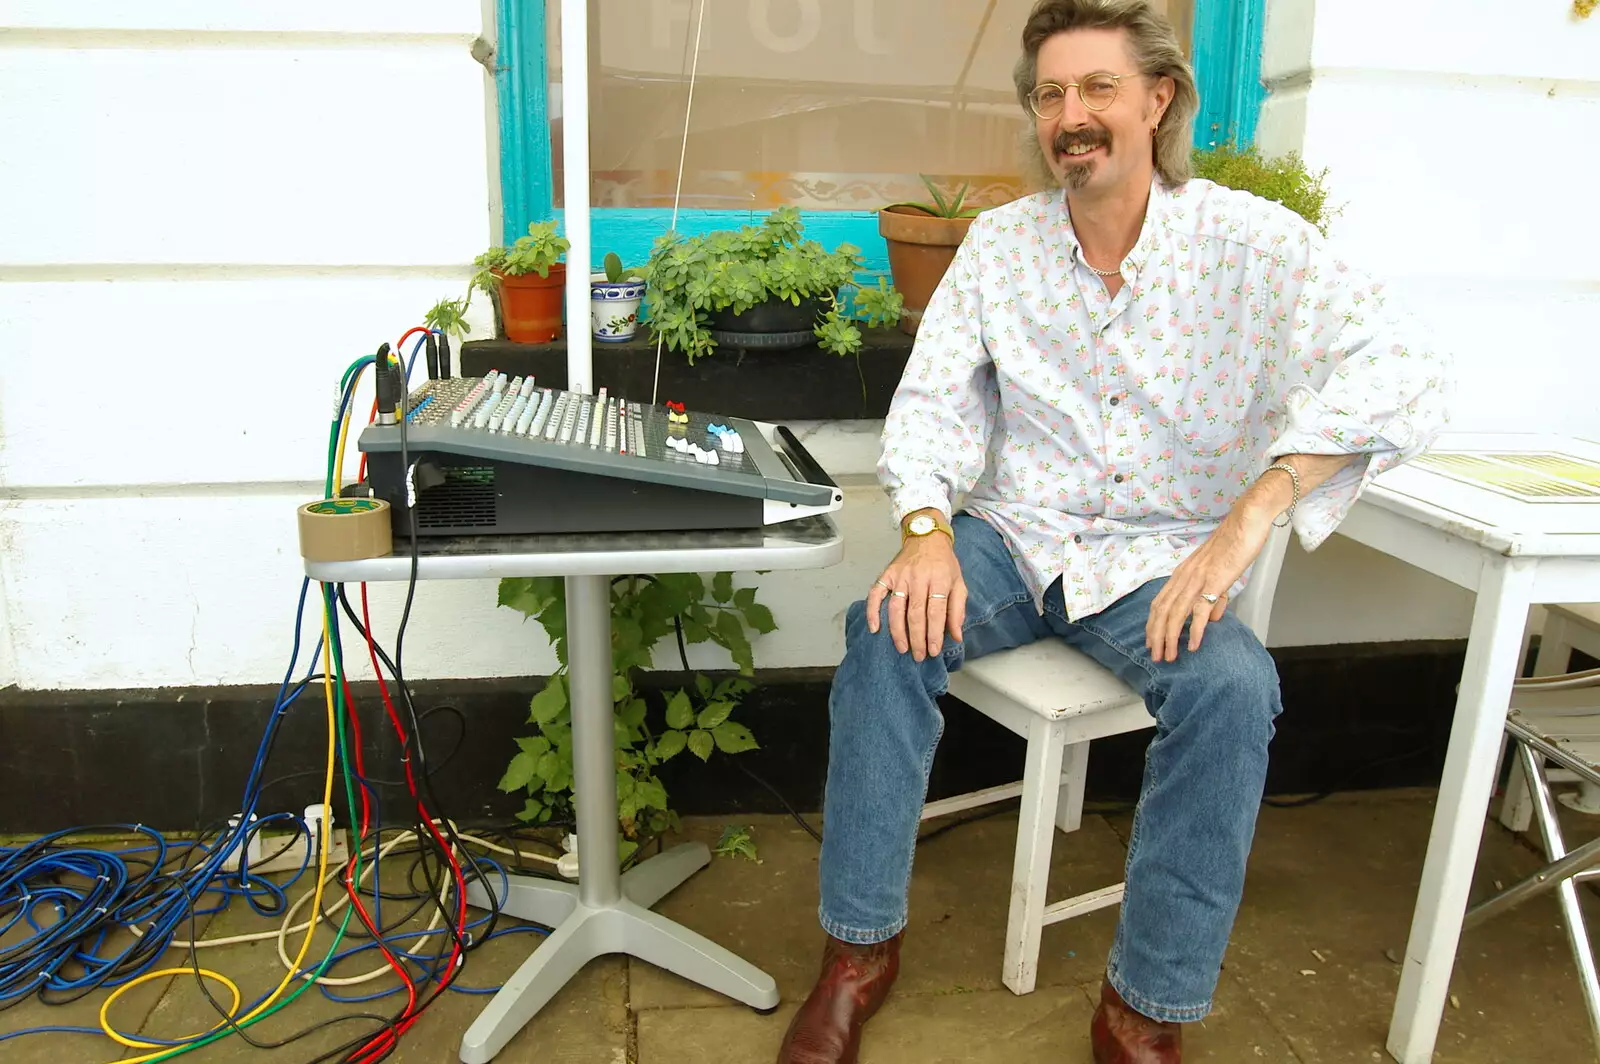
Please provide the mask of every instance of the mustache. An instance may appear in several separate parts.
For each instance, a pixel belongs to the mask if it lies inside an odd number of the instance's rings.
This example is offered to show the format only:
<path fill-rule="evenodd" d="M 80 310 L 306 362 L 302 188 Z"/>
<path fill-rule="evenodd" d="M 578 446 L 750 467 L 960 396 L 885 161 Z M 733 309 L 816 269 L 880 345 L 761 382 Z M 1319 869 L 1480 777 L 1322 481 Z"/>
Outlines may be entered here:
<path fill-rule="evenodd" d="M 1056 136 L 1053 145 L 1055 152 L 1059 153 L 1064 152 L 1070 148 L 1082 146 L 1091 147 L 1099 147 L 1107 144 L 1109 139 L 1105 131 L 1093 130 L 1085 130 L 1078 132 L 1061 131 Z"/>

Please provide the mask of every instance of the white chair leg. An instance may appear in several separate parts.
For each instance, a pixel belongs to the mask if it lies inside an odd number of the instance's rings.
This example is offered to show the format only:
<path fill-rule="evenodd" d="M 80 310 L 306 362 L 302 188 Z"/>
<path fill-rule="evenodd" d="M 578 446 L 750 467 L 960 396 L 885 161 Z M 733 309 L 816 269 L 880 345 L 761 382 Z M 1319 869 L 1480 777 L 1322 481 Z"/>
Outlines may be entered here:
<path fill-rule="evenodd" d="M 1066 747 L 1063 759 L 1062 777 L 1055 820 L 1056 827 L 1063 832 L 1076 831 L 1080 828 L 1086 781 L 1088 757 L 1090 745 L 1089 741 L 1083 741 Z"/>
<path fill-rule="evenodd" d="M 1531 827 L 1534 810 L 1534 801 L 1525 772 L 1522 759 L 1502 740 L 1503 747 L 1512 754 L 1499 820 L 1504 827 L 1513 832 L 1525 832 Z M 1536 676 L 1557 675 L 1567 670 L 1570 664 L 1573 648 L 1565 619 L 1548 614 L 1532 672 Z"/>
<path fill-rule="evenodd" d="M 1054 722 L 1040 719 L 1031 722 L 1028 736 L 1002 975 L 1002 982 L 1017 995 L 1031 993 L 1035 986 L 1057 805 L 1061 787 L 1063 745 Z"/>

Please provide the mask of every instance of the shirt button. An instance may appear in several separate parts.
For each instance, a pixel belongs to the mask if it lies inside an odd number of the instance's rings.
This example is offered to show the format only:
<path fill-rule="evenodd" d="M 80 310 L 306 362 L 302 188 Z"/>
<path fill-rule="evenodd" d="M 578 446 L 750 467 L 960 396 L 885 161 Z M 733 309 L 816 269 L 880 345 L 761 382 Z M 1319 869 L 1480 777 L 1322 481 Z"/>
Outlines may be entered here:
<path fill-rule="evenodd" d="M 1073 539 L 1075 543 L 1081 544 L 1083 541 L 1082 535 L 1074 535 Z"/>
<path fill-rule="evenodd" d="M 1124 475 L 1121 474 L 1117 474 L 1114 478 L 1115 482 L 1121 484 L 1125 479 Z"/>
<path fill-rule="evenodd" d="M 1109 399 L 1110 405 L 1115 406 L 1119 405 L 1120 401 L 1119 397 L 1114 396 Z"/>

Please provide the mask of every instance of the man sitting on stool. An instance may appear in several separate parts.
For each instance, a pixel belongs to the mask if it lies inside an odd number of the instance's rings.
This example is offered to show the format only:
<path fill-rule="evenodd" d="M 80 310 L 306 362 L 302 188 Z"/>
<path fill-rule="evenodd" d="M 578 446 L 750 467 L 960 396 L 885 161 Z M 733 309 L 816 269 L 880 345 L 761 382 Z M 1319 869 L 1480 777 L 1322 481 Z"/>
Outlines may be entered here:
<path fill-rule="evenodd" d="M 1446 362 L 1387 306 L 1381 287 L 1333 257 L 1316 229 L 1280 205 L 1190 177 L 1191 124 L 1198 104 L 1193 75 L 1168 23 L 1142 0 L 1039 0 L 1025 26 L 1015 84 L 1035 123 L 1037 152 L 1055 187 L 978 216 L 929 305 L 885 426 L 880 475 L 903 531 L 903 548 L 846 618 L 847 651 L 833 684 L 819 919 L 828 935 L 821 976 L 784 1037 L 781 1064 L 855 1062 L 863 1025 L 882 1004 L 897 973 L 913 854 L 930 763 L 944 724 L 935 701 L 964 660 L 1049 637 L 1066 641 L 1138 689 L 1156 720 L 1127 856 L 1126 891 L 1091 1033 L 1096 1062 L 1179 1062 L 1182 1024 L 1207 1016 L 1240 896 L 1280 700 L 1273 659 L 1228 608 L 1276 520 L 1291 520 L 1306 549 L 1321 544 L 1376 474 L 1421 452 L 1445 422 Z"/>

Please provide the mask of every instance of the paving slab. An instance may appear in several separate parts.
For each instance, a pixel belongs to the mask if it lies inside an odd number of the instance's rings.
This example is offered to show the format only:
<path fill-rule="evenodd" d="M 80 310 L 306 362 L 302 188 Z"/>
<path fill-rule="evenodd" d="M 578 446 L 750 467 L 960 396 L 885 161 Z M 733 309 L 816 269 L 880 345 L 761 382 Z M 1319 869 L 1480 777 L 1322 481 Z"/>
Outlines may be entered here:
<path fill-rule="evenodd" d="M 691 881 L 658 904 L 657 910 L 732 949 L 776 978 L 784 1002 L 803 998 L 815 980 L 825 938 L 817 922 L 819 845 L 788 817 L 744 817 L 753 830 L 761 864 L 741 858 L 716 858 Z M 911 994 L 999 989 L 1017 817 L 1010 812 L 961 825 L 920 845 L 915 862 L 900 987 Z M 1120 882 L 1125 854 L 1121 841 L 1100 817 L 1086 817 L 1079 832 L 1056 834 L 1050 883 L 1053 899 Z M 1046 927 L 1042 936 L 1039 986 L 1072 985 L 1101 977 L 1115 924 L 1114 909 Z M 631 999 L 634 1009 L 727 1005 L 726 999 L 646 963 L 633 964 Z M 687 823 L 688 837 L 714 842 L 722 831 L 722 820 Z"/>

